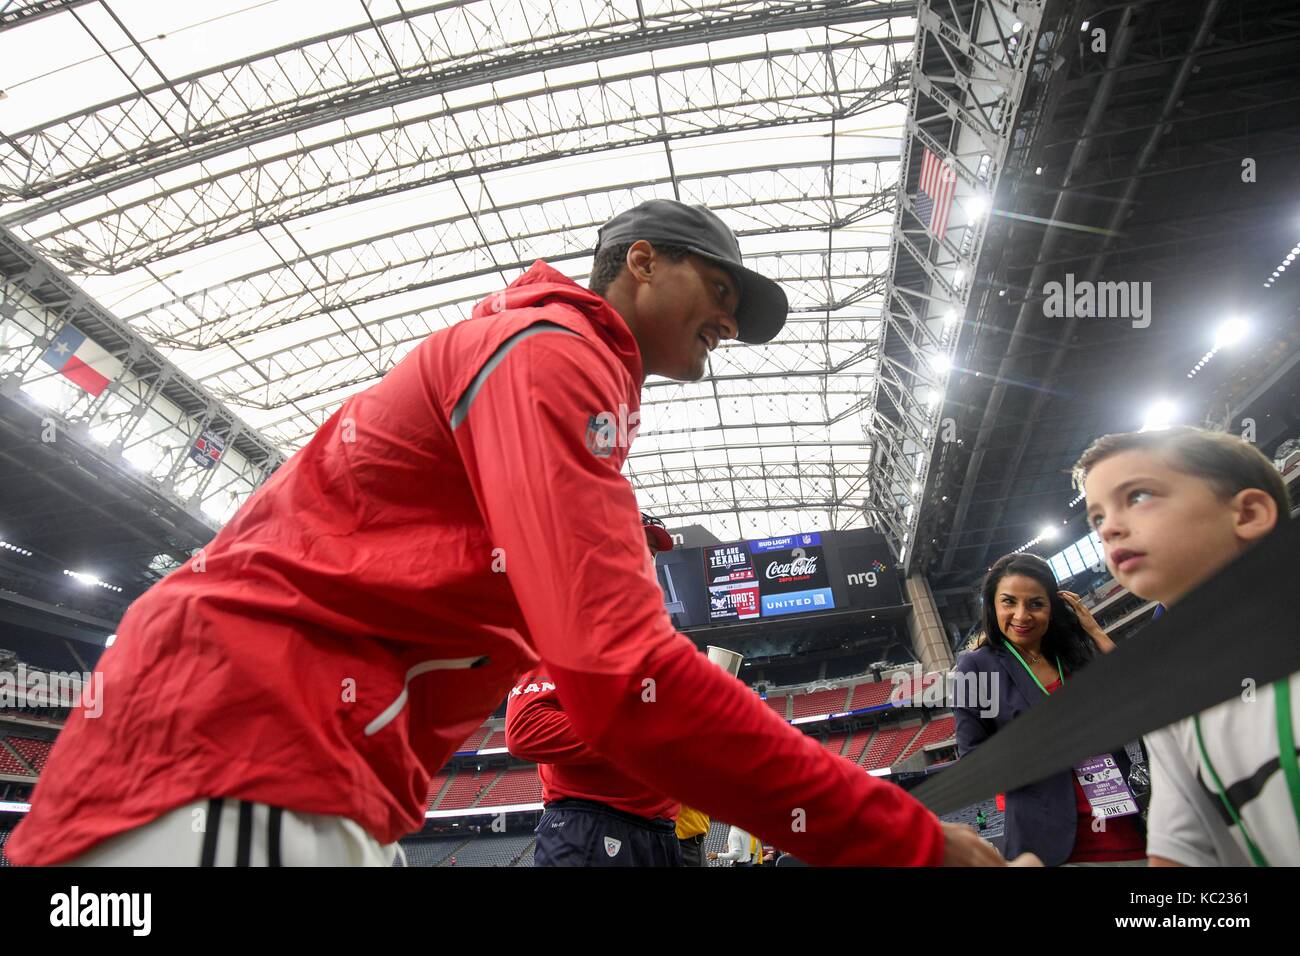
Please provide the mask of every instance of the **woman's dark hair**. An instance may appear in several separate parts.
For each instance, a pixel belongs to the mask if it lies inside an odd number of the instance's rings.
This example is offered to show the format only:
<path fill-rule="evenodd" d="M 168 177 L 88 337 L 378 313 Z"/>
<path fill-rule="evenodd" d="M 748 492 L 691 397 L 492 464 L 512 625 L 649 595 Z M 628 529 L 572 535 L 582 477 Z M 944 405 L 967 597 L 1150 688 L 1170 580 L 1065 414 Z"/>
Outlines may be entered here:
<path fill-rule="evenodd" d="M 1005 555 L 997 560 L 988 572 L 981 587 L 983 631 L 974 646 L 1005 647 L 1008 643 L 998 624 L 996 607 L 997 589 L 1003 578 L 1012 575 L 1023 575 L 1042 585 L 1048 597 L 1050 608 L 1050 618 L 1042 646 L 1043 656 L 1054 662 L 1058 656 L 1065 669 L 1073 672 L 1090 662 L 1097 654 L 1095 644 L 1083 628 L 1075 614 L 1059 595 L 1057 582 L 1049 564 L 1037 556 L 1022 553 Z"/>
<path fill-rule="evenodd" d="M 604 297 L 608 288 L 621 273 L 625 266 L 627 255 L 633 243 L 622 243 L 601 248 L 595 255 L 589 283 L 590 290 Z M 671 262 L 679 262 L 690 253 L 685 247 L 668 244 L 652 243 L 657 255 Z"/>

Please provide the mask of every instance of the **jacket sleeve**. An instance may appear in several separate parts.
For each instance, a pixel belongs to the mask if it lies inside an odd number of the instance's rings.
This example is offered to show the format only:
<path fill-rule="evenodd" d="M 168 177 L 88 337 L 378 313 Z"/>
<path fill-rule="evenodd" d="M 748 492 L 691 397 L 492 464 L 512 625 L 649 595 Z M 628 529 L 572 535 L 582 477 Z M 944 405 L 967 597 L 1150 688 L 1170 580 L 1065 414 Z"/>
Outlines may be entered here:
<path fill-rule="evenodd" d="M 532 681 L 540 686 L 535 692 L 512 694 L 507 703 L 506 722 L 505 727 L 507 748 L 513 756 L 536 763 L 559 764 L 599 763 L 604 759 L 588 747 L 573 729 L 570 721 L 561 706 L 552 682 Z"/>
<path fill-rule="evenodd" d="M 964 757 L 993 734 L 996 728 L 992 720 L 982 717 L 979 704 L 978 681 L 981 670 L 974 653 L 962 653 L 955 668 L 964 694 L 960 696 L 964 704 L 953 708 L 956 724 L 956 736 L 959 757 Z M 995 682 L 991 681 L 986 686 L 994 688 L 995 698 L 990 703 L 994 708 L 1000 704 L 1000 690 Z"/>
<path fill-rule="evenodd" d="M 944 837 L 938 819 L 898 786 L 877 780 L 786 724 L 741 683 L 712 664 L 670 623 L 647 550 L 633 490 L 619 472 L 625 453 L 588 440 L 593 421 L 625 421 L 635 409 L 637 386 L 604 346 L 572 334 L 535 334 L 520 341 L 479 385 L 473 401 L 454 435 L 493 545 L 504 554 L 506 570 L 534 649 L 551 676 L 575 734 L 622 770 L 652 788 L 754 832 L 813 864 L 939 865 Z"/>

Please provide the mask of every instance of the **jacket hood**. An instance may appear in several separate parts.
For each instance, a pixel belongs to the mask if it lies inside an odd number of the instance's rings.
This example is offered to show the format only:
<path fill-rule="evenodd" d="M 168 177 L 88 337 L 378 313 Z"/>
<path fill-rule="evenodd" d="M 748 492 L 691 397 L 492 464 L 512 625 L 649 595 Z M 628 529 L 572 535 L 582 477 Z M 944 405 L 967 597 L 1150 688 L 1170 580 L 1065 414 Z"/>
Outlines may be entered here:
<path fill-rule="evenodd" d="M 628 370 L 639 387 L 643 384 L 644 374 L 639 347 L 625 320 L 603 297 L 581 286 L 541 260 L 536 260 L 531 267 L 504 289 L 492 293 L 476 304 L 471 314 L 473 319 L 485 318 L 509 310 L 537 307 L 550 302 L 567 304 L 578 310 L 587 318 L 598 335 Z"/>

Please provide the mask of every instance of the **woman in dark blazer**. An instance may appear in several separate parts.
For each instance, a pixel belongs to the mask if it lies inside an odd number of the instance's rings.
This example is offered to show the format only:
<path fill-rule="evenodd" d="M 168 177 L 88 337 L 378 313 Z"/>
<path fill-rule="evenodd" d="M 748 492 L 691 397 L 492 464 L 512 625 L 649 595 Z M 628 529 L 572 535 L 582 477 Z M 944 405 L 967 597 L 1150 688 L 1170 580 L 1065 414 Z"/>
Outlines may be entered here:
<path fill-rule="evenodd" d="M 1057 590 L 1057 582 L 1048 562 L 1027 553 L 1002 556 L 988 572 L 982 586 L 984 629 L 973 649 L 959 655 L 956 672 L 976 675 L 963 681 L 968 687 L 990 687 L 992 699 L 954 708 L 959 756 L 964 756 L 1059 687 L 1077 670 L 1115 647 L 1076 594 Z M 1145 833 L 1137 813 L 1107 819 L 1104 825 L 1094 822 L 1092 807 L 1073 769 L 1006 794 L 1004 854 L 1009 858 L 1032 851 L 1048 866 L 1071 864 L 1145 865 Z M 1129 780 L 1130 762 L 1123 749 L 1111 755 L 1124 780 Z"/>

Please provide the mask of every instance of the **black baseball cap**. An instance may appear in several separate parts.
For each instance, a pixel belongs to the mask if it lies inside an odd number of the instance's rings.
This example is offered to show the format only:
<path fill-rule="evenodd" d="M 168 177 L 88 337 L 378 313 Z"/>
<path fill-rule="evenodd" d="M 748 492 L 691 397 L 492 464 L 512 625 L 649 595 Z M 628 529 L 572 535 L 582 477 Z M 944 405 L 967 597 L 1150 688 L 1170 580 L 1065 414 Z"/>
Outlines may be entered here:
<path fill-rule="evenodd" d="M 751 344 L 767 343 L 777 335 L 785 323 L 789 309 L 786 295 L 777 283 L 743 266 L 738 241 L 731 229 L 715 214 L 704 205 L 691 205 L 667 199 L 655 199 L 643 203 L 612 218 L 599 231 L 596 252 L 605 246 L 627 244 L 641 240 L 681 246 L 726 268 L 740 285 L 740 300 L 736 313 L 739 340 Z"/>

